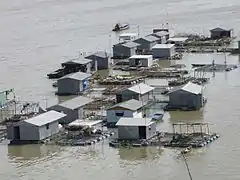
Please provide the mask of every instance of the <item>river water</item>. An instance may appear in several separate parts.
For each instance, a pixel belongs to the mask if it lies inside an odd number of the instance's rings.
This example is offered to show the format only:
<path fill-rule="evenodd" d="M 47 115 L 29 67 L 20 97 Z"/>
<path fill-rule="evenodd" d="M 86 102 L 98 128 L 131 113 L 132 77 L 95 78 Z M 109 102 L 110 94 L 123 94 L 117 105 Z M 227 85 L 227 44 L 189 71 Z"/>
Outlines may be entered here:
<path fill-rule="evenodd" d="M 51 81 L 46 78 L 47 73 L 57 68 L 59 64 L 69 58 L 76 57 L 79 52 L 91 52 L 104 49 L 109 50 L 110 45 L 118 39 L 113 35 L 109 38 L 112 26 L 117 22 L 130 22 L 133 31 L 137 32 L 137 26 L 140 25 L 140 34 L 149 33 L 153 27 L 158 27 L 167 22 L 171 28 L 178 32 L 195 32 L 207 34 L 209 29 L 219 26 L 235 29 L 234 34 L 239 36 L 240 18 L 240 1 L 236 0 L 194 0 L 141 0 L 137 1 L 131 0 L 114 1 L 110 0 L 32 0 L 1 0 L 0 5 L 0 83 L 0 89 L 14 88 L 19 99 L 38 101 L 44 106 L 44 99 L 48 98 L 48 104 L 56 103 L 58 99 L 54 94 Z M 28 145 L 30 146 L 9 147 L 3 144 L 0 147 L 0 180 L 56 179 L 61 180 L 72 179 L 101 180 L 112 179 L 119 180 L 128 179 L 149 180 L 166 179 L 171 180 L 176 179 L 183 180 L 188 179 L 187 172 L 178 150 L 155 148 L 119 149 L 109 148 L 107 141 L 91 147 L 67 147 Z M 231 72 L 210 74 L 211 82 L 205 89 L 205 95 L 208 99 L 206 106 L 200 112 L 176 113 L 169 113 L 160 128 L 164 130 L 169 130 L 172 122 L 188 121 L 207 122 L 213 123 L 212 131 L 220 132 L 221 138 L 203 149 L 194 151 L 187 156 L 194 180 L 238 180 L 240 176 L 239 170 L 240 166 L 238 159 L 240 155 L 239 129 L 240 109 L 239 103 L 240 99 L 240 69 Z M 224 61 L 224 56 L 220 54 L 192 55 L 194 54 L 184 55 L 184 63 L 189 64 L 199 62 L 211 62 L 214 58 L 216 63 Z M 228 63 L 239 63 L 239 56 L 227 56 Z"/>

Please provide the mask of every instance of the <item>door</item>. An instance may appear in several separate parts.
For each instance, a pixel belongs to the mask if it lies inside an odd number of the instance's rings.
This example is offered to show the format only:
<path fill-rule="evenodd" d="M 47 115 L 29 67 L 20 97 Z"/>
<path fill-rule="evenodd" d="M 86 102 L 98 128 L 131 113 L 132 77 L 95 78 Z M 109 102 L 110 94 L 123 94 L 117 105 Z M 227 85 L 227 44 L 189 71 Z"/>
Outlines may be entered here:
<path fill-rule="evenodd" d="M 116 96 L 117 103 L 123 102 L 122 101 L 122 95 L 118 94 Z"/>
<path fill-rule="evenodd" d="M 19 126 L 15 126 L 17 127 L 14 127 L 13 131 L 14 129 L 14 139 L 19 140 L 20 140 L 20 131 Z"/>
<path fill-rule="evenodd" d="M 146 127 L 144 126 L 139 126 L 139 138 L 142 139 L 146 139 Z"/>

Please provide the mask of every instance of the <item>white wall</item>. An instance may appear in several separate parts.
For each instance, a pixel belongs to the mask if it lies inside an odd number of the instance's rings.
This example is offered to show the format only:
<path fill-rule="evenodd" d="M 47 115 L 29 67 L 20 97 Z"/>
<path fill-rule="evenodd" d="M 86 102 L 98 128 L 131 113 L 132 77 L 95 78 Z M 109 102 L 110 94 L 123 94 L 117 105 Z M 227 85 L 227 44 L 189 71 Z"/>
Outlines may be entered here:
<path fill-rule="evenodd" d="M 136 118 L 142 118 L 143 116 L 142 112 L 137 112 L 137 111 L 133 113 L 133 117 Z"/>
<path fill-rule="evenodd" d="M 39 127 L 39 140 L 42 140 L 51 136 L 59 132 L 59 126 L 58 128 L 59 123 L 56 121 L 57 122 L 49 123 L 49 127 L 48 130 L 46 125 Z"/>
<path fill-rule="evenodd" d="M 107 110 L 107 122 L 110 123 L 117 123 L 118 121 L 121 117 L 120 117 L 116 116 L 116 113 L 120 113 L 124 112 L 124 115 L 122 117 L 142 117 L 142 112 L 139 112 L 135 111 L 135 112 L 128 110 Z"/>

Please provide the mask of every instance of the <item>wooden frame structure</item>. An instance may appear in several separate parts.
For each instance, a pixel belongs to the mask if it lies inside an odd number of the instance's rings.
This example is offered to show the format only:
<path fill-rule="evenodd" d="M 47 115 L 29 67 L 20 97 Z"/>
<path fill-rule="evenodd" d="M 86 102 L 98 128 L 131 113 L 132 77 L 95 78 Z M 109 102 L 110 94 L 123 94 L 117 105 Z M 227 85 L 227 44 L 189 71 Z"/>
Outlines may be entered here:
<path fill-rule="evenodd" d="M 210 123 L 175 123 L 171 124 L 173 125 L 173 133 L 176 134 L 180 134 L 176 132 L 176 127 L 179 127 L 180 133 L 181 134 L 191 134 L 193 133 L 210 134 L 210 132 L 209 125 L 213 125 Z M 196 127 L 199 127 L 200 129 L 200 131 L 196 131 Z M 207 133 L 206 131 L 204 132 L 203 130 L 204 126 L 206 130 L 207 128 Z M 183 127 L 185 127 L 184 130 L 185 130 L 183 133 Z M 191 133 L 190 131 L 191 128 Z"/>

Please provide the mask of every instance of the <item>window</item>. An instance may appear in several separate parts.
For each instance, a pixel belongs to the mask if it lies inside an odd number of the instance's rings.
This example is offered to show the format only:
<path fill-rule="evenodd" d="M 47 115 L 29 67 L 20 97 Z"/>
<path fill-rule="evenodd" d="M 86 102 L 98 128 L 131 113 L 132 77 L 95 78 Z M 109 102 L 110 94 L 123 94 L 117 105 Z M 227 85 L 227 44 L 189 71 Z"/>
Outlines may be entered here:
<path fill-rule="evenodd" d="M 49 129 L 49 124 L 46 124 L 46 129 Z"/>
<path fill-rule="evenodd" d="M 124 112 L 116 112 L 115 115 L 119 117 L 123 117 L 124 116 Z"/>

